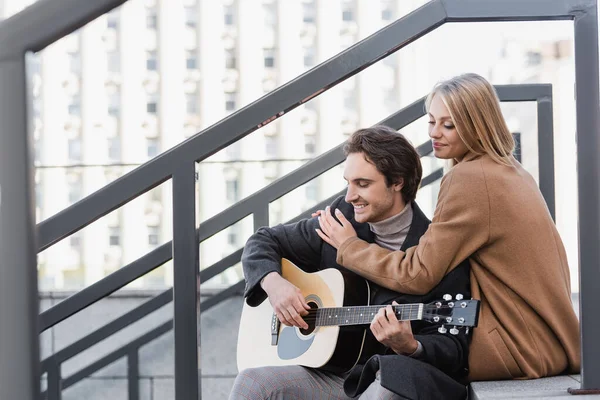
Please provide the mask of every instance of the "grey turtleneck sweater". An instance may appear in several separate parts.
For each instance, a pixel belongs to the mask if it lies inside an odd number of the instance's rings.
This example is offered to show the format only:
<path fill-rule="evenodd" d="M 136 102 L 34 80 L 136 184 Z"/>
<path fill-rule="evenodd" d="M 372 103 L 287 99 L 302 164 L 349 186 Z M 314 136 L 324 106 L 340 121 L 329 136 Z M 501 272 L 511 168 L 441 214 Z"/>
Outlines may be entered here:
<path fill-rule="evenodd" d="M 370 229 L 375 234 L 375 243 L 384 248 L 391 250 L 399 250 L 407 236 L 412 222 L 413 214 L 411 203 L 409 202 L 400 213 L 381 221 L 373 223 L 369 223 Z"/>

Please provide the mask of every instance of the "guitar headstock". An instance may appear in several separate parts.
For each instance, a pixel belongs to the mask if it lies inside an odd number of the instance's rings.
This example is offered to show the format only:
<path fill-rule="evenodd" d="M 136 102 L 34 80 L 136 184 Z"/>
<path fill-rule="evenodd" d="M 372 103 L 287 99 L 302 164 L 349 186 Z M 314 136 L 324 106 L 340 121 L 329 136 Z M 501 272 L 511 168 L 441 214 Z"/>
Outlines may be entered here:
<path fill-rule="evenodd" d="M 479 310 L 480 304 L 480 300 L 465 300 L 461 294 L 457 294 L 455 298 L 448 294 L 445 294 L 442 300 L 432 302 L 425 305 L 424 306 L 422 319 L 432 323 L 442 325 L 438 330 L 441 333 L 446 333 L 447 329 L 444 325 L 449 325 L 453 327 L 449 329 L 451 334 L 458 334 L 458 329 L 462 327 L 476 327 L 478 323 Z"/>

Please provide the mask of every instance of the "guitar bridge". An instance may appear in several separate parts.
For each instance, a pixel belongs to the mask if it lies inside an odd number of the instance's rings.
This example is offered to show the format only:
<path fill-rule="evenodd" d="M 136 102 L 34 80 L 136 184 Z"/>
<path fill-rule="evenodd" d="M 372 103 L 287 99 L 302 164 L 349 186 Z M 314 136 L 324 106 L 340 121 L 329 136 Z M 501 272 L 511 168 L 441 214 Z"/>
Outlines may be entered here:
<path fill-rule="evenodd" d="M 271 326 L 271 344 L 272 346 L 276 346 L 278 342 L 280 322 L 276 315 L 276 314 L 273 313 L 272 317 Z"/>

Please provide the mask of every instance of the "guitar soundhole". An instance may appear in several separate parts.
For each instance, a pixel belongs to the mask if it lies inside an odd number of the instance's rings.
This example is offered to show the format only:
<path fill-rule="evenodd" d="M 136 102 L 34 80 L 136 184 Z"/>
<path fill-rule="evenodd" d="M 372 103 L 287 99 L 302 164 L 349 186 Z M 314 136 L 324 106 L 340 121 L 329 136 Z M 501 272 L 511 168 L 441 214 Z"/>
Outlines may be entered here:
<path fill-rule="evenodd" d="M 309 335 L 314 332 L 315 328 L 315 321 L 316 317 L 314 312 L 304 317 L 305 320 L 309 326 L 308 329 L 304 329 L 300 328 L 299 330 L 301 334 L 305 335 Z M 311 301 L 310 300 L 307 304 L 310 306 L 311 310 L 315 310 L 319 307 L 318 306 L 315 302 Z"/>

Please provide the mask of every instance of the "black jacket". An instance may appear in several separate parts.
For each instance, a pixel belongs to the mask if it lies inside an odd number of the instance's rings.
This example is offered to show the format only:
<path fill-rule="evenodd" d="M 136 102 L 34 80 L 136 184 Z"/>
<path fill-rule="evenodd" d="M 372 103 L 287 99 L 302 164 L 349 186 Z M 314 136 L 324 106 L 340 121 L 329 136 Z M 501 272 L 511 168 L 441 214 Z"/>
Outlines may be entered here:
<path fill-rule="evenodd" d="M 351 396 L 359 395 L 374 380 L 376 371 L 381 370 L 381 385 L 406 398 L 442 398 L 449 399 L 466 397 L 465 386 L 459 383 L 467 374 L 468 336 L 462 329 L 460 335 L 438 334 L 437 326 L 421 321 L 412 321 L 411 326 L 416 339 L 421 342 L 424 351 L 419 360 L 393 353 L 375 340 L 369 329 L 370 341 L 379 344 L 378 352 L 363 365 L 357 365 L 349 374 L 345 383 L 346 393 Z M 308 273 L 328 268 L 334 268 L 349 271 L 336 263 L 337 250 L 322 240 L 314 230 L 320 226 L 316 217 L 291 224 L 260 228 L 247 242 L 242 255 L 242 264 L 246 280 L 245 295 L 248 306 L 256 306 L 266 299 L 266 294 L 260 286 L 260 280 L 269 273 L 274 271 L 281 272 L 280 261 L 285 257 Z M 389 304 L 394 300 L 401 304 L 410 303 L 428 303 L 441 299 L 444 294 L 463 294 L 466 299 L 470 297 L 469 263 L 465 261 L 451 272 L 429 293 L 423 296 L 398 293 L 369 282 L 371 287 L 371 304 Z M 406 239 L 401 250 L 415 246 L 427 228 L 430 222 L 413 201 L 413 219 Z M 338 207 L 351 223 L 361 239 L 374 243 L 374 235 L 367 224 L 354 221 L 353 207 L 340 197 L 331 204 L 331 213 Z"/>

